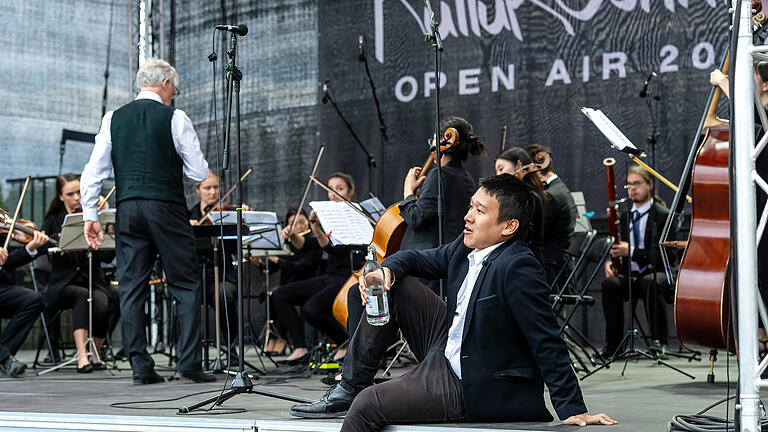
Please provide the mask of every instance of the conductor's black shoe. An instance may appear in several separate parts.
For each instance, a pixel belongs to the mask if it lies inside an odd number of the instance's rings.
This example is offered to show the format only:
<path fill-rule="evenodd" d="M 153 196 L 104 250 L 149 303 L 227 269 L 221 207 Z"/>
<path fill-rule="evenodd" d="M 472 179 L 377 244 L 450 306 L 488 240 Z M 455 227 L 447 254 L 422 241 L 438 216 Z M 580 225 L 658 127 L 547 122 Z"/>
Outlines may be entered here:
<path fill-rule="evenodd" d="M 133 381 L 134 385 L 144 385 L 160 383 L 164 382 L 164 378 L 155 372 L 153 370 L 152 374 L 145 376 L 134 376 Z"/>
<path fill-rule="evenodd" d="M 329 389 L 319 401 L 309 404 L 291 406 L 290 414 L 297 417 L 308 418 L 330 418 L 341 417 L 345 415 L 349 409 L 357 393 L 347 391 L 340 384 Z"/>
<path fill-rule="evenodd" d="M 207 374 L 201 371 L 193 372 L 179 372 L 177 371 L 175 375 L 175 379 L 180 379 L 185 378 L 192 381 L 196 383 L 203 383 L 216 382 L 217 378 L 212 374 Z"/>
<path fill-rule="evenodd" d="M 28 366 L 11 355 L 1 362 L 0 363 L 0 373 L 1 373 L 13 378 L 23 374 L 27 367 Z"/>

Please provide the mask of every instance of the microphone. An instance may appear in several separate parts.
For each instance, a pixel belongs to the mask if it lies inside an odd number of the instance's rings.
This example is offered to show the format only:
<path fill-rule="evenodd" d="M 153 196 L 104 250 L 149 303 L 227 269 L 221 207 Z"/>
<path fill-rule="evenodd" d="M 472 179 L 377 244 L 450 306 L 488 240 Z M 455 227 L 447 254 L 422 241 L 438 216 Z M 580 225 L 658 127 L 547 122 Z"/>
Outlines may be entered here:
<path fill-rule="evenodd" d="M 216 25 L 214 29 L 219 30 L 228 31 L 240 36 L 245 36 L 248 32 L 248 27 L 244 24 L 240 24 L 235 26 L 229 25 Z"/>
<path fill-rule="evenodd" d="M 358 56 L 359 61 L 364 61 L 366 56 L 365 47 L 365 36 L 361 34 L 360 33 L 358 42 L 359 44 L 359 58 Z"/>
<path fill-rule="evenodd" d="M 327 80 L 323 83 L 323 92 L 322 103 L 325 104 L 327 103 L 328 99 L 327 91 L 330 86 L 330 82 L 331 81 Z"/>
<path fill-rule="evenodd" d="M 644 98 L 647 96 L 647 92 L 648 86 L 652 79 L 654 78 L 658 78 L 658 76 L 656 72 L 652 71 L 648 76 L 644 84 L 642 89 L 638 94 L 639 97 Z"/>

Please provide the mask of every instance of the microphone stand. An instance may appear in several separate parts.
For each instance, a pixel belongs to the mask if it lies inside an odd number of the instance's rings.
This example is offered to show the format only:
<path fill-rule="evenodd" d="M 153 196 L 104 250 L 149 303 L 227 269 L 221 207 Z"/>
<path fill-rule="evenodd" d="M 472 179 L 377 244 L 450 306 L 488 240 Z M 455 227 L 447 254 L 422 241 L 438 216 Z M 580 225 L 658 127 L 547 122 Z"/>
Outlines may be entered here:
<path fill-rule="evenodd" d="M 362 142 L 347 119 L 343 115 L 335 101 L 329 92 L 327 84 L 325 84 L 323 91 L 324 91 L 323 102 L 330 101 L 339 118 L 341 119 L 359 147 L 366 155 L 367 159 L 369 183 L 369 189 L 373 189 L 373 168 L 377 167 L 375 159 Z"/>
<path fill-rule="evenodd" d="M 230 49 L 227 53 L 229 60 L 227 78 L 228 82 L 227 93 L 227 109 L 224 145 L 224 158 L 223 169 L 228 171 L 229 159 L 230 126 L 232 115 L 232 101 L 234 93 L 235 105 L 235 140 L 237 159 L 237 179 L 235 192 L 237 208 L 236 210 L 237 218 L 237 298 L 239 342 L 238 371 L 233 379 L 230 390 L 224 391 L 220 394 L 189 406 L 185 406 L 179 409 L 178 414 L 187 414 L 208 404 L 219 405 L 239 394 L 246 393 L 252 393 L 300 403 L 310 403 L 311 401 L 301 398 L 255 389 L 250 377 L 244 370 L 244 321 L 243 292 L 242 211 L 241 139 L 240 134 L 240 82 L 242 78 L 242 72 L 236 67 L 237 47 L 237 33 L 231 32 Z"/>
<path fill-rule="evenodd" d="M 441 156 L 440 143 L 441 139 L 440 128 L 440 100 L 439 96 L 440 92 L 440 54 L 443 49 L 443 44 L 439 33 L 438 26 L 435 16 L 430 4 L 429 0 L 424 0 L 430 16 L 431 33 L 427 35 L 426 40 L 434 47 L 435 65 L 435 117 L 434 132 L 436 148 L 436 174 L 438 187 L 437 194 L 438 237 L 438 247 L 444 243 L 444 194 L 442 181 Z M 439 296 L 444 299 L 444 280 L 440 278 L 439 285 Z"/>
<path fill-rule="evenodd" d="M 378 195 L 380 196 L 383 192 L 383 177 L 384 145 L 385 141 L 388 141 L 387 130 L 383 117 L 374 82 L 369 69 L 369 64 L 367 58 L 367 56 L 364 51 L 361 59 L 364 63 L 366 74 L 368 78 L 377 111 L 378 118 L 380 125 L 379 129 L 380 131 L 380 155 L 382 162 L 382 169 L 379 176 L 379 184 Z"/>

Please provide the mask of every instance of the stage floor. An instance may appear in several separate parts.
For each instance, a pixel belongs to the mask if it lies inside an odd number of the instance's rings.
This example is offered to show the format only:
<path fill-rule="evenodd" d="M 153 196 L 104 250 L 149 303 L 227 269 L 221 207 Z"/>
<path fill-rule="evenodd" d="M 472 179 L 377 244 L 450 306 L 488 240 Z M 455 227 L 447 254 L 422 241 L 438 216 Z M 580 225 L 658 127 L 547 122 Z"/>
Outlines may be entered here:
<path fill-rule="evenodd" d="M 54 426 L 69 422 L 68 430 L 192 430 L 337 431 L 341 420 L 321 421 L 307 421 L 291 417 L 288 412 L 292 402 L 252 394 L 238 395 L 213 412 L 181 416 L 176 414 L 179 408 L 212 396 L 223 387 L 224 379 L 220 374 L 218 383 L 208 384 L 174 381 L 145 386 L 133 386 L 127 362 L 118 362 L 121 370 L 96 372 L 89 375 L 77 374 L 74 369 L 56 371 L 42 376 L 35 376 L 36 371 L 29 369 L 23 378 L 0 380 L 0 430 L 60 429 Z M 736 358 L 720 353 L 716 366 L 716 383 L 707 384 L 708 361 L 704 352 L 702 361 L 689 362 L 683 359 L 669 359 L 669 363 L 695 376 L 695 381 L 650 360 L 630 361 L 622 378 L 621 373 L 623 362 L 581 381 L 586 403 L 591 413 L 605 412 L 621 423 L 610 429 L 616 431 L 663 431 L 672 417 L 677 414 L 693 414 L 726 396 L 728 390 L 726 360 L 730 362 L 731 396 L 734 392 L 737 375 Z M 277 376 L 272 365 L 269 377 L 254 381 L 255 389 L 312 399 L 320 398 L 328 387 L 321 380 L 321 376 L 305 377 Z M 571 427 L 553 423 L 533 423 L 437 425 L 428 427 L 396 427 L 391 430 L 404 431 L 478 430 L 543 431 L 575 430 Z M 137 409 L 116 408 L 110 404 L 131 401 L 146 401 Z M 727 405 L 723 404 L 707 414 L 725 417 Z M 412 364 L 393 368 L 393 375 L 403 374 Z M 33 353 L 23 352 L 17 357 L 31 363 Z M 251 349 L 246 360 L 261 367 Z M 161 366 L 167 364 L 167 358 L 157 355 L 156 362 Z M 172 376 L 171 370 L 158 366 L 161 375 Z M 29 423 L 27 417 L 49 423 Z M 226 414 L 232 409 L 242 409 L 246 412 Z M 90 426 L 82 429 L 73 424 L 78 422 Z M 208 393 L 183 397 L 198 392 Z"/>

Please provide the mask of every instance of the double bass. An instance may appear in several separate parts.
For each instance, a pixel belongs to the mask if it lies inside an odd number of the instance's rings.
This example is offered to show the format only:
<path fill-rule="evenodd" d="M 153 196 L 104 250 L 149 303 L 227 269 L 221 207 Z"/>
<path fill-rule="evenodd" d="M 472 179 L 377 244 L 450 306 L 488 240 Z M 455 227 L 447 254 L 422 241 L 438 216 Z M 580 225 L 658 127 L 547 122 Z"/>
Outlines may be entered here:
<path fill-rule="evenodd" d="M 400 214 L 399 202 L 388 207 L 376 223 L 374 227 L 373 239 L 371 243 L 376 249 L 376 259 L 381 263 L 387 257 L 399 251 L 406 230 L 407 224 Z M 355 285 L 362 274 L 362 268 L 352 274 L 337 293 L 333 305 L 333 314 L 335 318 L 343 327 L 347 328 L 348 314 L 347 296 L 350 288 Z M 454 128 L 447 128 L 440 143 L 440 149 L 441 153 L 447 150 L 457 142 L 460 133 Z M 436 155 L 431 152 L 418 175 L 419 180 L 426 175 L 432 164 L 436 162 Z"/>
<path fill-rule="evenodd" d="M 729 328 L 730 317 L 729 268 L 730 246 L 730 222 L 728 156 L 729 133 L 727 121 L 718 118 L 715 113 L 722 94 L 720 88 L 715 88 L 711 97 L 705 120 L 700 132 L 700 142 L 692 172 L 691 182 L 692 210 L 690 233 L 682 259 L 677 279 L 675 295 L 674 316 L 676 330 L 681 342 L 701 345 L 716 349 L 727 349 L 735 353 L 733 327 Z M 726 58 L 722 71 L 727 74 L 728 62 Z"/>

